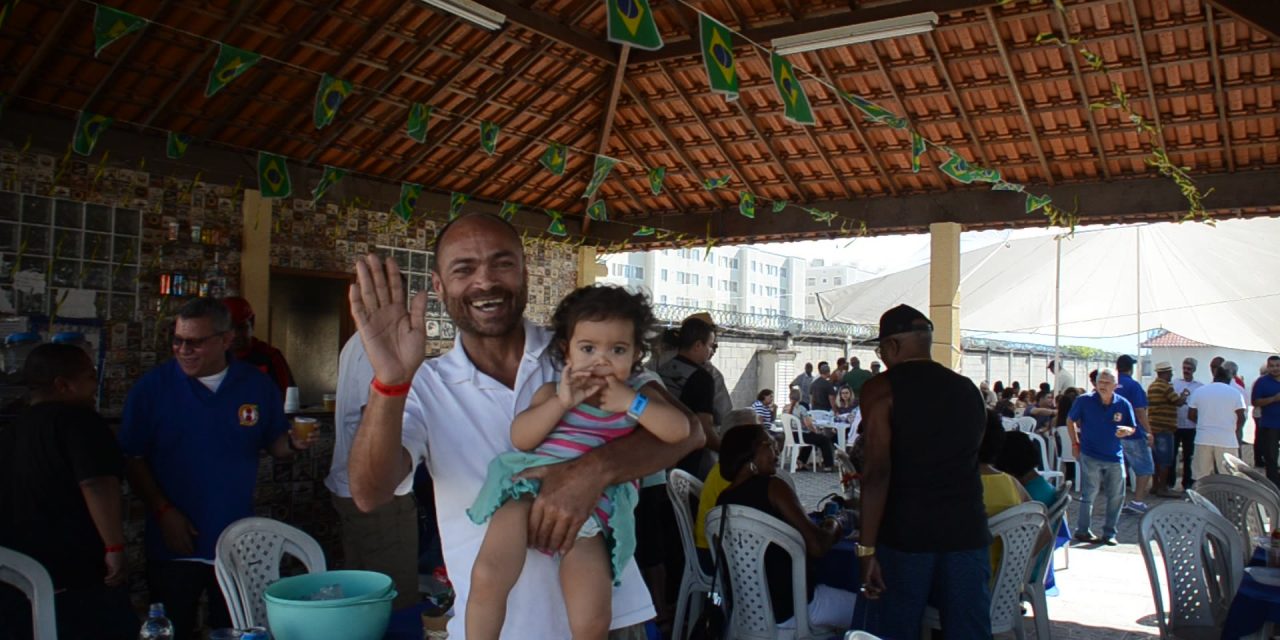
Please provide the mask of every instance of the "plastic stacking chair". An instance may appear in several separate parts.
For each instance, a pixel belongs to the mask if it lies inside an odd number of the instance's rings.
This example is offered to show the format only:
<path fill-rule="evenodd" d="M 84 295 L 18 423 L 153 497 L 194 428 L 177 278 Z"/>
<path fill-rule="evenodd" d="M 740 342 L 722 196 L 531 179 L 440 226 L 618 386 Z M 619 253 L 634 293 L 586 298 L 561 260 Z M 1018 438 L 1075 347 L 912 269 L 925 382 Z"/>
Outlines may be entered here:
<path fill-rule="evenodd" d="M 989 519 L 989 526 L 992 540 L 1002 540 L 1002 553 L 997 574 L 991 593 L 990 615 L 992 635 L 1012 631 L 1019 640 L 1025 638 L 1021 606 L 1022 598 L 1033 567 L 1035 543 L 1047 524 L 1045 506 L 1037 502 L 1027 502 L 1002 511 Z M 940 615 L 936 608 L 927 607 L 922 627 L 942 629 Z"/>
<path fill-rule="evenodd" d="M 727 568 L 732 605 L 726 637 L 742 640 L 806 640 L 833 637 L 838 631 L 811 627 L 808 617 L 808 602 L 806 588 L 806 553 L 802 535 L 788 524 L 758 510 L 738 505 L 727 505 L 708 512 L 706 525 L 709 537 L 718 535 L 722 518 L 726 518 L 723 539 L 713 540 L 712 549 L 714 555 L 725 554 L 724 563 Z M 771 545 L 775 545 L 791 556 L 795 629 L 779 629 L 772 607 L 764 563 L 765 551 Z"/>
<path fill-rule="evenodd" d="M 1056 489 L 1060 489 L 1064 481 L 1064 474 L 1056 469 L 1050 460 L 1049 447 L 1044 437 L 1039 434 L 1032 432 L 1025 433 L 1036 447 L 1040 458 L 1038 473 Z"/>
<path fill-rule="evenodd" d="M 326 562 L 320 546 L 312 537 L 301 530 L 272 519 L 253 517 L 239 520 L 227 527 L 219 537 L 216 545 L 215 574 L 232 619 L 232 627 L 266 626 L 267 620 L 263 591 L 280 578 L 279 568 L 285 552 L 301 561 L 309 574 L 326 571 Z"/>
<path fill-rule="evenodd" d="M 1235 527 L 1240 538 L 1245 559 L 1251 554 L 1256 536 L 1267 536 L 1280 520 L 1280 503 L 1273 492 L 1251 480 L 1223 474 L 1213 474 L 1196 481 L 1194 490 L 1215 506 L 1226 520 Z"/>
<path fill-rule="evenodd" d="M 1210 511 L 1216 515 L 1222 516 L 1221 511 L 1214 504 L 1204 497 L 1198 492 L 1193 489 L 1187 489 L 1184 494 L 1191 503 L 1202 507 Z"/>
<path fill-rule="evenodd" d="M 1280 501 L 1280 491 L 1265 474 L 1251 466 L 1236 456 L 1224 451 L 1222 455 L 1224 466 L 1231 475 L 1256 482 L 1262 487 L 1275 494 L 1278 503 Z"/>
<path fill-rule="evenodd" d="M 683 574 L 680 585 L 672 637 L 678 640 L 684 640 L 687 621 L 698 619 L 704 599 L 702 595 L 711 592 L 711 576 L 703 571 L 698 556 L 694 539 L 695 523 L 695 505 L 703 489 L 703 483 L 687 472 L 675 468 L 668 474 L 667 491 L 674 510 L 685 560 Z"/>
<path fill-rule="evenodd" d="M 37 561 L 29 556 L 8 548 L 0 547 L 0 582 L 10 584 L 25 594 L 31 603 L 31 613 L 35 640 L 57 640 L 54 594 L 53 584 L 47 570 Z"/>
<path fill-rule="evenodd" d="M 1050 621 L 1047 602 L 1046 581 L 1049 569 L 1053 562 L 1057 533 L 1066 517 L 1066 511 L 1070 504 L 1069 485 L 1066 489 L 1059 491 L 1053 503 L 1048 507 L 1047 518 L 1047 525 L 1050 536 L 1050 543 L 1032 558 L 1033 571 L 1025 587 L 1025 596 L 1030 603 L 1033 611 L 1038 640 L 1048 640 L 1050 636 Z M 1063 545 L 1064 555 L 1070 545 Z"/>
<path fill-rule="evenodd" d="M 1081 471 L 1080 464 L 1074 455 L 1072 448 L 1070 437 L 1067 432 L 1068 427 L 1058 427 L 1054 430 L 1057 441 L 1059 454 L 1056 465 L 1057 471 L 1065 473 L 1064 469 L 1066 464 L 1070 464 L 1072 468 L 1073 482 L 1072 486 L 1078 490 L 1081 485 Z"/>
<path fill-rule="evenodd" d="M 1151 509 L 1143 518 L 1140 525 L 1140 543 L 1151 586 L 1161 638 L 1219 638 L 1229 607 L 1243 576 L 1243 555 L 1239 535 L 1228 520 L 1194 504 L 1182 502 L 1162 504 Z M 1159 571 L 1154 546 L 1158 548 L 1164 566 Z M 1167 613 L 1163 599 L 1167 588 L 1170 601 Z M 1160 585 L 1161 574 L 1166 575 L 1169 585 Z"/>
<path fill-rule="evenodd" d="M 784 443 L 780 459 L 784 469 L 789 456 L 790 458 L 790 472 L 795 474 L 800 452 L 806 448 L 810 449 L 810 456 L 812 460 L 814 445 L 802 442 L 800 434 L 803 428 L 798 418 L 790 414 L 781 414 L 779 418 L 783 428 Z"/>

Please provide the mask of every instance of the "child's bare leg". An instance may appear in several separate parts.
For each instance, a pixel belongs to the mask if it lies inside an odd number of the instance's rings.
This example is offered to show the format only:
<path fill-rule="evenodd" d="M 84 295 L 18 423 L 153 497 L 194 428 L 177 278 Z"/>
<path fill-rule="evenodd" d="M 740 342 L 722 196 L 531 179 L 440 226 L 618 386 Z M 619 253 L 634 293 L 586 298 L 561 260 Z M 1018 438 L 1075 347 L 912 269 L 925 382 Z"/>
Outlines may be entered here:
<path fill-rule="evenodd" d="M 602 536 L 597 535 L 589 538 L 578 538 L 569 553 L 562 558 L 560 570 L 560 579 L 571 629 L 574 640 L 607 640 L 612 616 L 611 608 L 613 591 L 609 554 Z"/>
<path fill-rule="evenodd" d="M 531 501 L 524 499 L 506 503 L 493 514 L 471 573 L 471 583 L 466 608 L 466 640 L 498 639 L 504 623 L 508 596 L 522 572 L 527 550 L 527 526 Z"/>

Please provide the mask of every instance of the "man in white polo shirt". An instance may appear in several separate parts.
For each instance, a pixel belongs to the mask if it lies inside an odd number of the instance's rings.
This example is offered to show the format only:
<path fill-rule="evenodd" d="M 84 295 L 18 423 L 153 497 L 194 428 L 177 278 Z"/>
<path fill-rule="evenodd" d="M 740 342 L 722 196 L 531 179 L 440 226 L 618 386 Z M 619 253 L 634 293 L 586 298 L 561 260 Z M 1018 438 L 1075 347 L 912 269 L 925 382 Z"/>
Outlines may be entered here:
<path fill-rule="evenodd" d="M 527 272 L 520 237 L 508 223 L 491 215 L 470 215 L 451 222 L 437 235 L 432 282 L 459 334 L 447 355 L 424 362 L 426 295 L 420 292 L 407 312 L 397 264 L 371 255 L 356 263 L 357 283 L 349 290 L 352 312 L 375 376 L 364 416 L 353 443 L 348 468 L 352 498 L 362 510 L 370 511 L 392 499 L 398 484 L 418 460 L 424 460 L 435 482 L 435 496 L 445 561 L 458 593 L 448 635 L 463 639 L 471 569 L 486 531 L 464 515 L 484 481 L 490 459 L 513 448 L 509 428 L 515 415 L 529 406 L 534 391 L 558 375 L 547 348 L 551 332 L 522 319 L 527 300 Z M 529 516 L 529 550 L 524 570 L 510 595 L 502 638 L 571 638 L 555 559 L 536 550 L 568 551 L 604 488 L 674 466 L 684 455 L 704 445 L 702 431 L 689 413 L 691 437 L 683 443 L 668 446 L 642 429 L 573 460 L 525 473 L 541 480 L 541 490 Z M 633 561 L 626 566 L 613 596 L 611 638 L 644 638 L 642 624 L 655 615 L 648 592 Z"/>

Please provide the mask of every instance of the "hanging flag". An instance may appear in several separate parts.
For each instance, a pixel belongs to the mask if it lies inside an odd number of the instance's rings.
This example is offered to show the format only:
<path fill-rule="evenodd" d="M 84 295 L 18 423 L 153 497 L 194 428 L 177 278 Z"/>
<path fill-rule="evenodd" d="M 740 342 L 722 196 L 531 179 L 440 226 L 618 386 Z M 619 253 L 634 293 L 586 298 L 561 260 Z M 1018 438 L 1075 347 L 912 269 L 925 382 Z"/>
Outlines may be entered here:
<path fill-rule="evenodd" d="M 450 198 L 449 220 L 453 220 L 459 217 L 462 208 L 470 199 L 471 195 L 456 192 L 452 192 Z"/>
<path fill-rule="evenodd" d="M 822 211 L 822 210 L 816 208 L 807 209 L 808 212 L 815 221 L 822 222 L 826 222 L 830 226 L 831 221 L 839 215 L 835 212 Z"/>
<path fill-rule="evenodd" d="M 259 190 L 262 198 L 288 198 L 292 192 L 291 182 L 286 163 L 286 158 L 282 156 L 260 151 L 258 157 Z"/>
<path fill-rule="evenodd" d="M 654 227 L 646 226 L 641 226 L 637 231 L 632 234 L 634 236 L 641 237 L 652 236 L 656 233 L 656 229 Z"/>
<path fill-rule="evenodd" d="M 0 27 L 2 27 L 6 19 L 18 2 L 18 0 L 0 0 Z"/>
<path fill-rule="evenodd" d="M 975 181 L 977 174 L 965 159 L 953 150 L 949 150 L 951 155 L 949 159 L 939 166 L 939 170 L 953 179 L 964 184 L 970 184 Z"/>
<path fill-rule="evenodd" d="M 608 221 L 607 211 L 607 207 L 604 200 L 596 200 L 587 207 L 586 212 L 590 219 L 598 221 Z"/>
<path fill-rule="evenodd" d="M 176 160 L 182 158 L 186 153 L 192 138 L 190 135 L 173 131 L 169 131 L 167 135 L 166 152 L 167 158 Z"/>
<path fill-rule="evenodd" d="M 312 192 L 313 200 L 312 198 L 313 205 L 324 195 L 327 190 L 345 177 L 347 171 L 330 166 L 324 166 L 321 179 Z"/>
<path fill-rule="evenodd" d="M 655 50 L 662 48 L 663 43 L 647 0 L 606 0 L 606 8 L 608 15 L 608 41 L 630 45 L 638 49 Z"/>
<path fill-rule="evenodd" d="M 772 204 L 772 213 L 776 214 L 782 212 L 789 203 L 785 200 L 774 200 Z"/>
<path fill-rule="evenodd" d="M 784 103 L 784 114 L 787 119 L 799 124 L 813 125 L 815 121 L 809 102 L 791 64 L 784 58 L 776 53 L 771 53 L 771 63 L 774 83 Z"/>
<path fill-rule="evenodd" d="M 482 121 L 480 125 L 481 138 L 480 142 L 482 147 L 489 155 L 493 155 L 496 150 L 496 146 L 500 127 L 495 123 L 487 121 Z"/>
<path fill-rule="evenodd" d="M 998 169 L 982 167 L 973 168 L 972 174 L 974 178 L 973 182 L 996 183 L 1002 182 L 1002 175 Z"/>
<path fill-rule="evenodd" d="M 702 48 L 703 61 L 708 75 L 710 87 L 713 92 L 723 94 L 726 100 L 731 102 L 737 100 L 739 95 L 739 80 L 732 46 L 732 32 L 722 24 L 700 11 L 700 37 Z"/>
<path fill-rule="evenodd" d="M 754 219 L 756 210 L 756 199 L 754 195 L 748 192 L 740 192 L 739 209 L 740 214 L 745 217 Z"/>
<path fill-rule="evenodd" d="M 402 186 L 398 203 L 393 208 L 393 212 L 405 222 L 409 221 L 415 212 L 416 204 L 422 192 L 422 185 L 404 182 Z"/>
<path fill-rule="evenodd" d="M 233 81 L 258 62 L 262 56 L 258 54 L 241 49 L 219 42 L 219 53 L 211 70 L 205 93 L 205 97 L 211 97 Z"/>
<path fill-rule="evenodd" d="M 921 166 L 921 159 L 926 150 L 926 146 L 925 139 L 918 133 L 912 130 L 911 134 L 912 138 L 912 159 L 911 161 L 913 173 L 919 173 Z"/>
<path fill-rule="evenodd" d="M 407 133 L 409 137 L 419 143 L 425 142 L 430 117 L 433 107 L 420 103 L 413 103 L 410 108 L 408 117 L 407 128 Z"/>
<path fill-rule="evenodd" d="M 113 42 L 146 26 L 147 21 L 138 16 L 99 4 L 96 8 L 94 21 L 95 57 L 105 48 Z"/>
<path fill-rule="evenodd" d="M 1001 191 L 1024 192 L 1025 188 L 1022 184 L 1012 183 L 1001 180 L 995 183 L 992 187 L 992 191 Z"/>
<path fill-rule="evenodd" d="M 653 195 L 660 195 L 663 189 L 663 184 L 665 177 L 666 167 L 656 167 L 648 171 L 648 178 L 649 186 Z"/>
<path fill-rule="evenodd" d="M 557 210 L 547 209 L 546 214 L 551 218 L 551 222 L 547 230 L 550 234 L 558 236 L 565 236 L 569 233 L 562 219 L 563 214 Z"/>
<path fill-rule="evenodd" d="M 703 183 L 704 189 L 708 191 L 724 187 L 729 183 L 732 177 L 731 175 L 726 175 L 719 178 L 709 178 L 704 180 Z"/>
<path fill-rule="evenodd" d="M 617 162 L 617 160 L 601 155 L 597 155 L 595 161 L 592 177 L 582 197 L 588 199 L 592 198 L 603 183 L 607 178 L 612 168 Z"/>
<path fill-rule="evenodd" d="M 845 92 L 840 92 L 841 97 L 849 102 L 865 114 L 872 121 L 885 124 L 896 129 L 903 129 L 907 127 L 908 123 L 905 118 L 898 117 L 886 109 L 861 97 Z"/>
<path fill-rule="evenodd" d="M 559 176 L 563 175 L 567 159 L 567 153 L 565 145 L 554 142 L 550 142 L 540 159 L 540 163 L 549 171 L 555 175 Z"/>
<path fill-rule="evenodd" d="M 85 156 L 90 155 L 95 147 L 102 132 L 113 122 L 113 118 L 81 111 L 78 116 L 76 127 L 73 139 L 72 149 L 78 154 Z"/>
<path fill-rule="evenodd" d="M 352 83 L 337 78 L 326 73 L 322 75 L 317 91 L 313 116 L 315 127 L 320 130 L 331 123 L 336 115 L 341 105 L 350 94 L 352 90 Z"/>
<path fill-rule="evenodd" d="M 501 205 L 499 216 L 506 221 L 511 221 L 518 208 L 517 203 L 508 202 L 504 201 Z"/>
<path fill-rule="evenodd" d="M 1028 193 L 1026 199 L 1026 213 L 1029 214 L 1039 209 L 1046 207 L 1051 204 L 1052 199 L 1048 196 L 1038 196 Z"/>

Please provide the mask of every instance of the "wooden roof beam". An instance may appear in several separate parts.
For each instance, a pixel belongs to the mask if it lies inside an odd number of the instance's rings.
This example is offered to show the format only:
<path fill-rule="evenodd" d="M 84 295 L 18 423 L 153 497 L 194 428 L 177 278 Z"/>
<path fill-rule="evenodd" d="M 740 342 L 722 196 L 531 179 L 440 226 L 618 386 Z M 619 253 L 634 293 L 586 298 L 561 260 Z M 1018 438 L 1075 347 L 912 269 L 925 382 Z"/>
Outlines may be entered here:
<path fill-rule="evenodd" d="M 1133 21 L 1133 31 L 1143 70 L 1143 76 L 1147 86 L 1147 93 L 1154 120 L 1161 139 L 1156 142 L 1163 145 L 1163 131 L 1162 120 L 1156 96 L 1156 91 L 1146 51 L 1145 41 L 1143 35 L 1140 18 L 1133 0 L 1127 0 L 1127 6 Z"/>
<path fill-rule="evenodd" d="M 1270 36 L 1272 40 L 1280 40 L 1280 11 L 1275 2 L 1252 0 L 1209 0 L 1207 4 L 1214 6 L 1226 13 L 1249 24 L 1250 26 L 1263 32 Z"/>
<path fill-rule="evenodd" d="M 652 123 L 659 135 L 667 144 L 694 177 L 695 183 L 700 185 L 705 181 L 702 174 L 680 144 L 676 142 L 641 93 L 632 88 L 630 84 L 624 82 L 624 89 L 636 103 Z"/>
<path fill-rule="evenodd" d="M 179 92 L 183 89 L 219 48 L 218 43 L 224 42 L 240 23 L 253 13 L 254 9 L 263 5 L 253 2 L 244 2 L 239 4 L 233 16 L 212 40 L 216 41 L 208 44 L 204 52 L 194 58 L 178 81 L 174 83 L 141 124 L 141 129 L 151 127 L 158 116 L 164 111 Z"/>
<path fill-rule="evenodd" d="M 748 175 L 738 163 L 726 147 L 721 143 L 708 124 L 698 111 L 696 107 L 670 74 L 661 64 L 658 68 L 663 77 L 672 87 L 676 95 L 680 97 L 681 103 L 688 109 L 705 133 L 748 191 L 755 193 L 756 189 L 748 179 Z M 654 122 L 663 131 L 665 139 L 673 140 L 669 134 L 665 132 L 665 127 L 655 119 Z M 633 91 L 633 96 L 639 95 Z"/>
<path fill-rule="evenodd" d="M 617 105 L 625 78 L 625 72 L 628 58 L 631 51 L 631 45 L 622 45 L 619 56 L 606 106 L 601 118 L 601 133 L 598 147 L 597 156 L 606 156 L 616 114 Z M 584 216 L 581 228 L 581 234 L 586 235 L 589 229 L 591 220 L 590 216 Z M 586 205 L 590 206 L 598 198 L 598 192 L 589 199 Z"/>
<path fill-rule="evenodd" d="M 859 116 L 850 103 L 843 99 L 838 99 L 844 111 L 849 118 L 856 137 L 860 145 L 883 180 L 886 187 L 892 195 L 898 195 L 898 189 L 894 181 L 886 169 L 876 149 L 870 143 L 865 133 Z M 814 58 L 820 72 L 828 84 L 840 90 L 839 86 L 830 72 L 822 57 L 820 52 Z"/>
<path fill-rule="evenodd" d="M 936 67 L 946 86 L 948 92 L 960 115 L 960 123 L 969 137 L 976 154 L 983 164 L 989 166 L 990 161 L 986 154 L 984 145 L 980 142 L 970 116 L 958 92 L 946 63 L 942 56 L 934 33 L 929 33 L 925 38 L 930 50 L 932 58 L 936 61 Z"/>
<path fill-rule="evenodd" d="M 767 43 L 777 38 L 796 35 L 930 11 L 945 13 L 985 8 L 997 4 L 997 0 L 904 0 L 891 3 L 878 3 L 874 6 L 861 7 L 841 14 L 785 22 L 760 28 L 740 30 L 744 37 L 758 43 Z M 636 64 L 667 61 L 671 59 L 701 55 L 701 45 L 696 33 L 691 33 L 687 40 L 666 43 L 662 49 L 651 52 L 638 52 L 631 61 Z M 484 0 L 486 5 L 495 0 Z"/>
<path fill-rule="evenodd" d="M 1032 120 L 1005 46 L 999 31 L 997 22 L 993 11 L 988 7 L 985 12 L 987 20 L 1000 55 L 1000 59 L 1012 87 L 1012 91 L 1024 120 L 1028 128 L 1029 135 L 1045 176 L 1046 182 L 1051 186 L 1055 184 L 1055 180 L 1051 171 Z"/>
<path fill-rule="evenodd" d="M 132 38 L 123 52 L 116 58 L 108 72 L 103 77 L 90 94 L 85 103 L 83 109 L 87 111 L 91 111 L 102 91 L 107 87 L 113 86 L 116 75 L 137 48 L 147 38 L 141 37 L 145 34 L 139 33 L 138 37 Z M 174 5 L 174 0 L 164 0 L 150 19 L 153 22 L 160 22 Z M 144 33 L 151 26 L 149 25 L 143 29 Z"/>
<path fill-rule="evenodd" d="M 1218 53 L 1216 23 L 1213 14 L 1213 2 L 1205 5 L 1205 11 L 1207 22 L 1206 28 L 1211 52 L 1211 65 L 1215 86 L 1214 100 L 1217 108 L 1221 132 L 1229 171 L 1235 172 L 1235 160 L 1232 145 L 1232 133 L 1226 116 L 1227 106 L 1221 78 L 1221 69 Z"/>
<path fill-rule="evenodd" d="M 909 132 L 916 130 L 916 124 L 902 97 L 899 92 L 877 48 L 876 41 L 866 43 L 867 48 L 871 51 L 872 56 L 881 76 L 894 99 L 898 103 L 900 116 L 907 121 L 907 140 L 910 147 L 912 138 Z M 947 179 L 939 179 L 939 183 L 943 191 L 950 191 L 953 187 Z M 926 147 L 926 156 L 930 148 Z"/>
<path fill-rule="evenodd" d="M 509 21 L 520 27 L 611 65 L 617 65 L 619 57 L 611 44 L 597 35 L 581 31 L 572 25 L 582 18 L 589 10 L 597 8 L 599 3 L 589 3 L 586 9 L 567 22 L 560 17 L 524 8 L 514 2 L 503 0 L 476 0 L 478 4 L 503 13 Z"/>
<path fill-rule="evenodd" d="M 61 12 L 56 22 L 48 34 L 40 38 L 38 47 L 29 60 L 25 62 L 17 78 L 7 91 L 10 96 L 19 96 L 28 83 L 37 73 L 49 54 L 66 42 L 62 37 L 62 32 L 70 22 L 71 16 L 77 11 L 79 3 L 73 2 L 68 4 Z M 8 98 L 4 98 L 0 103 L 7 102 Z M 102 86 L 99 82 L 98 89 Z"/>
<path fill-rule="evenodd" d="M 621 128 L 617 130 L 619 140 L 632 156 L 641 164 L 647 167 L 652 166 L 639 151 L 639 147 L 630 139 L 627 129 Z M 689 210 L 680 200 L 676 194 L 679 193 L 683 196 L 683 192 L 678 192 L 668 187 L 664 187 L 664 193 L 668 194 L 677 211 L 682 214 L 688 214 Z"/>
<path fill-rule="evenodd" d="M 1090 107 L 1091 100 L 1083 80 L 1075 47 L 1068 46 L 1062 49 L 1071 66 L 1076 90 L 1080 96 L 1081 107 L 1085 112 L 1094 146 L 1097 150 L 1103 176 L 1107 179 L 1112 178 L 1106 153 L 1097 127 L 1095 110 Z M 1058 11 L 1051 12 L 1057 19 L 1064 36 L 1069 35 L 1069 27 L 1065 17 Z"/>

